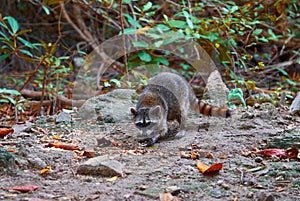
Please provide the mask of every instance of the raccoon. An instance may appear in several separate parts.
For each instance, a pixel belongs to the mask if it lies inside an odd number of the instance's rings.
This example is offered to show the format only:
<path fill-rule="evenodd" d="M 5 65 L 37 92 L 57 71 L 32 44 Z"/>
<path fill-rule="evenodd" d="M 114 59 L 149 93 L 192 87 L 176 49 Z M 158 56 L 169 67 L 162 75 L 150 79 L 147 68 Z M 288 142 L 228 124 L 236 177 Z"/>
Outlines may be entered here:
<path fill-rule="evenodd" d="M 141 140 L 145 146 L 151 146 L 159 140 L 159 139 L 168 137 L 168 122 L 177 121 L 179 126 L 179 131 L 175 136 L 181 136 L 185 135 L 187 115 L 189 109 L 191 109 L 201 113 L 207 116 L 214 116 L 227 118 L 231 116 L 230 110 L 226 108 L 213 107 L 198 100 L 186 80 L 176 74 L 168 72 L 164 72 L 158 74 L 151 79 L 149 83 L 140 96 L 136 108 L 131 108 L 131 111 L 135 125 L 140 130 L 142 135 L 145 139 Z"/>

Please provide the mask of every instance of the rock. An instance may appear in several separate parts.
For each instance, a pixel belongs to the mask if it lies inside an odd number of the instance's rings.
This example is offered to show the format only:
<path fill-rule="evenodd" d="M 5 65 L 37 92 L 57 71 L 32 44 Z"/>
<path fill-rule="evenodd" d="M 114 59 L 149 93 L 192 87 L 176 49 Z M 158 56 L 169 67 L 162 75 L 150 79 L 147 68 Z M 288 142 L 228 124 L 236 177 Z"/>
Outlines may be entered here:
<path fill-rule="evenodd" d="M 77 168 L 77 172 L 78 174 L 89 175 L 107 177 L 112 177 L 118 175 L 123 175 L 123 165 L 119 162 L 115 160 L 110 159 L 106 156 L 100 156 L 98 157 L 92 158 L 87 161 L 83 163 Z"/>
<path fill-rule="evenodd" d="M 273 195 L 271 194 L 269 194 L 265 192 L 260 192 L 262 193 L 258 193 L 257 197 L 257 201 L 275 201 L 275 199 Z"/>
<path fill-rule="evenodd" d="M 101 95 L 88 99 L 85 103 L 79 110 L 79 117 L 86 119 L 95 119 L 103 121 L 105 123 L 111 123 L 127 121 L 131 119 L 130 107 L 135 107 L 134 98 L 135 90 L 127 89 L 117 89 L 115 90 L 103 95 Z"/>
<path fill-rule="evenodd" d="M 300 115 L 300 93 L 299 91 L 296 97 L 293 101 L 290 107 L 289 113 L 290 112 L 291 114 L 295 114 Z"/>
<path fill-rule="evenodd" d="M 208 90 L 208 94 L 210 99 L 213 99 L 214 103 L 213 104 L 217 106 L 222 107 L 226 106 L 227 96 L 229 90 L 225 84 L 222 80 L 221 76 L 218 70 L 214 70 L 209 76 L 207 82 L 206 87 Z"/>
<path fill-rule="evenodd" d="M 58 123 L 64 122 L 67 123 L 71 122 L 71 115 L 69 113 L 65 112 L 60 112 L 57 117 L 55 122 Z"/>

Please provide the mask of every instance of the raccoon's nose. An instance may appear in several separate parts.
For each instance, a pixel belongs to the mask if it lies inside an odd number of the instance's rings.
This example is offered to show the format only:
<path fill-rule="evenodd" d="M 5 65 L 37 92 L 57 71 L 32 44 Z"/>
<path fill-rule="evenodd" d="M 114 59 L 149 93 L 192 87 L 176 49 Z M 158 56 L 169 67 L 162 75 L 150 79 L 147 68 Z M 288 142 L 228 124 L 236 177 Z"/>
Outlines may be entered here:
<path fill-rule="evenodd" d="M 146 127 L 150 125 L 152 123 L 150 121 L 148 122 L 145 121 L 145 119 L 143 119 L 143 122 L 140 122 L 136 123 L 136 126 L 139 127 Z"/>

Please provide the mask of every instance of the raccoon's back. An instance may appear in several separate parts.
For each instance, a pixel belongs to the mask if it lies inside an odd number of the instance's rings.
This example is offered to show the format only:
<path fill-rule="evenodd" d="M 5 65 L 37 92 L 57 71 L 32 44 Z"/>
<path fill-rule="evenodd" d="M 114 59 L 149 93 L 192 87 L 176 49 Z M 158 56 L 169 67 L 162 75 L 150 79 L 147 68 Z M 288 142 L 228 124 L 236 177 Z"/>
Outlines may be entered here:
<path fill-rule="evenodd" d="M 188 99 L 190 95 L 190 88 L 187 82 L 183 78 L 176 74 L 167 72 L 162 72 L 153 77 L 150 81 L 148 86 L 161 86 L 161 89 L 164 89 L 164 91 L 158 90 L 156 91 L 159 93 L 168 101 L 173 101 L 174 99 L 178 99 L 177 100 L 180 105 L 182 102 L 188 101 Z M 168 92 L 166 94 L 162 93 L 164 92 Z"/>

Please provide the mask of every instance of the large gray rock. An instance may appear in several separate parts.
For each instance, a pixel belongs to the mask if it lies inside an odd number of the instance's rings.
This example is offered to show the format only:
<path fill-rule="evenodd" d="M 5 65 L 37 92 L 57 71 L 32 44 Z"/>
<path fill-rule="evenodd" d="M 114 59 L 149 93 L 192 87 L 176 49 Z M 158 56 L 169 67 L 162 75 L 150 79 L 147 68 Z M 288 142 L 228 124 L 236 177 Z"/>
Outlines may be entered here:
<path fill-rule="evenodd" d="M 226 106 L 227 95 L 229 91 L 229 90 L 225 84 L 222 80 L 221 76 L 218 70 L 215 70 L 209 75 L 206 86 L 208 93 L 209 98 L 213 100 L 213 105 L 217 106 L 222 107 Z"/>
<path fill-rule="evenodd" d="M 291 114 L 295 114 L 300 115 L 300 92 L 299 92 L 296 97 L 293 101 L 290 107 L 290 112 Z"/>
<path fill-rule="evenodd" d="M 115 160 L 108 158 L 108 156 L 101 156 L 93 158 L 92 158 L 87 161 L 83 163 L 77 168 L 77 172 L 78 174 L 89 175 L 107 177 L 111 177 L 119 175 L 122 176 L 123 174 L 123 165 L 119 162 Z"/>
<path fill-rule="evenodd" d="M 85 103 L 79 110 L 79 114 L 81 118 L 88 119 L 97 119 L 107 123 L 124 122 L 128 122 L 131 118 L 130 107 L 135 107 L 135 99 L 136 101 L 135 94 L 136 94 L 135 90 L 127 89 L 117 89 L 115 90 L 103 95 L 101 95 L 88 99 Z"/>

